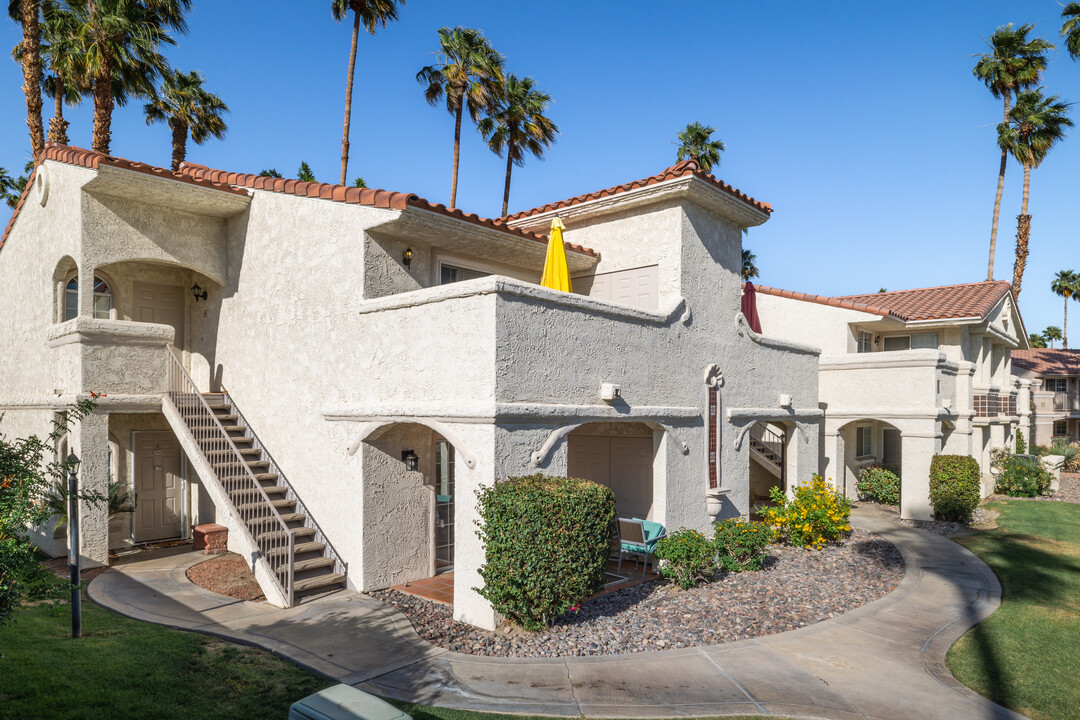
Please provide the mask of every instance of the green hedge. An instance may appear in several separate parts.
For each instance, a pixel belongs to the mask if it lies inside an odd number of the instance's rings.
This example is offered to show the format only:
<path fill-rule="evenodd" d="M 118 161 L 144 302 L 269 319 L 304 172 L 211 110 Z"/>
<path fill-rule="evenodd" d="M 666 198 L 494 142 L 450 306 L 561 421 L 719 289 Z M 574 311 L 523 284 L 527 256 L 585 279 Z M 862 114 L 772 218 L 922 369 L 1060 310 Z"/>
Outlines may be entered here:
<path fill-rule="evenodd" d="M 535 475 L 508 478 L 479 493 L 480 535 L 485 547 L 485 563 L 480 570 L 485 586 L 476 590 L 500 613 L 530 630 L 541 630 L 581 601 L 603 589 L 605 571 L 615 527 L 615 502 L 611 489 L 580 479 Z"/>
<path fill-rule="evenodd" d="M 878 466 L 874 466 L 861 469 L 856 486 L 860 495 L 871 497 L 882 503 L 890 505 L 898 505 L 900 501 L 901 482 L 899 477 L 891 470 Z"/>
<path fill-rule="evenodd" d="M 1049 490 L 1053 477 L 1052 473 L 1043 467 L 1039 459 L 1033 459 L 1014 455 L 1007 458 L 1002 464 L 1002 473 L 997 477 L 995 492 L 1011 496 L 1022 497 L 1034 497 L 1040 495 L 1049 494 Z"/>
<path fill-rule="evenodd" d="M 957 455 L 935 455 L 932 460 L 930 470 L 930 500 L 936 516 L 941 519 L 965 522 L 969 522 L 980 500 L 980 488 L 981 470 L 973 457 Z"/>

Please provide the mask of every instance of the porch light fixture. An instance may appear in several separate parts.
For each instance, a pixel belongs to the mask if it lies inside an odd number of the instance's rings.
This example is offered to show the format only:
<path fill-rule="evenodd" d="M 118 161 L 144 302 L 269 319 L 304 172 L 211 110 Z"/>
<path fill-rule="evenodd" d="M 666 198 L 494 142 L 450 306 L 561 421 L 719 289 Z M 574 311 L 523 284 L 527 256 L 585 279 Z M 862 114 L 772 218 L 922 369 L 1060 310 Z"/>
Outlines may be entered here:
<path fill-rule="evenodd" d="M 411 262 L 413 258 L 414 254 L 411 247 L 407 247 L 403 253 L 402 258 L 404 265 L 407 269 L 411 267 Z"/>
<path fill-rule="evenodd" d="M 206 302 L 208 294 L 207 291 L 202 289 L 196 282 L 191 288 L 196 304 L 200 298 Z"/>
<path fill-rule="evenodd" d="M 417 454 L 411 449 L 402 451 L 401 457 L 408 471 L 418 471 L 418 463 L 419 459 Z"/>
<path fill-rule="evenodd" d="M 71 589 L 72 627 L 72 638 L 81 638 L 81 590 L 79 541 L 78 492 L 78 481 L 77 474 L 81 460 L 73 451 L 66 459 L 68 471 L 68 553 Z"/>

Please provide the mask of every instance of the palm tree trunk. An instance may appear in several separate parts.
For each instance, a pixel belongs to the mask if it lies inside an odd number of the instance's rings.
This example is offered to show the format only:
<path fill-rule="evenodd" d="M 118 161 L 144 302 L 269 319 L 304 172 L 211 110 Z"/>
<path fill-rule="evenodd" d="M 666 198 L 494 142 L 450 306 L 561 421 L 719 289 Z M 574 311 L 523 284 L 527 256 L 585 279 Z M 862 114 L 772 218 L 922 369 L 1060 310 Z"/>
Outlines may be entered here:
<path fill-rule="evenodd" d="M 94 103 L 92 143 L 92 150 L 109 155 L 111 140 L 111 117 L 115 102 L 112 91 L 111 74 L 111 69 L 110 65 L 105 65 L 101 73 L 94 81 L 92 91 Z"/>
<path fill-rule="evenodd" d="M 354 11 L 354 23 L 352 37 L 347 79 L 344 122 L 342 142 L 341 170 L 340 175 L 340 184 L 344 186 L 347 182 L 347 169 L 350 145 L 349 140 L 351 121 L 351 109 L 356 55 L 361 18 L 358 12 Z"/>
<path fill-rule="evenodd" d="M 1027 213 L 1029 192 L 1031 165 L 1024 163 L 1024 181 L 1021 214 L 1017 217 L 1018 225 L 1012 288 L 1017 301 L 1020 293 L 1023 274 L 1026 266 L 1026 261 L 1029 251 L 1030 222 L 1031 218 Z"/>
<path fill-rule="evenodd" d="M 188 126 L 179 122 L 175 127 L 172 127 L 172 163 L 171 170 L 178 171 L 181 163 L 186 159 L 186 144 L 188 136 Z"/>
<path fill-rule="evenodd" d="M 23 87 L 27 111 L 27 123 L 29 130 L 33 155 L 36 160 L 44 148 L 45 138 L 42 117 L 42 101 L 41 92 L 43 73 L 40 52 L 41 37 L 39 19 L 39 0 L 21 0 L 21 21 L 23 32 L 23 70 L 24 80 Z"/>
<path fill-rule="evenodd" d="M 460 137 L 463 109 L 465 100 L 463 96 L 456 111 L 455 122 L 454 148 L 453 157 L 452 181 L 449 208 L 456 208 L 456 198 L 458 179 L 459 153 L 460 147 Z"/>
<path fill-rule="evenodd" d="M 993 214 L 988 267 L 987 281 L 993 281 L 994 263 L 997 233 L 1001 200 L 1007 163 L 1007 151 L 1002 149 L 998 181 Z M 1004 122 L 1009 123 L 1010 101 L 1010 95 L 1006 92 L 1004 98 Z"/>
<path fill-rule="evenodd" d="M 511 149 L 508 145 L 507 150 L 507 164 L 505 178 L 504 192 L 501 217 L 505 217 L 507 215 L 509 195 L 510 191 L 512 167 L 513 166 Z"/>
<path fill-rule="evenodd" d="M 1063 348 L 1066 349 L 1068 348 L 1067 335 L 1067 318 L 1068 302 L 1069 298 L 1066 294 L 1064 302 L 1064 311 L 1063 334 Z"/>
<path fill-rule="evenodd" d="M 67 131 L 69 124 L 63 117 L 63 111 L 65 91 L 65 85 L 62 76 L 57 72 L 55 91 L 54 94 L 54 117 L 50 119 L 48 136 L 49 142 L 60 145 L 67 145 L 69 141 Z"/>

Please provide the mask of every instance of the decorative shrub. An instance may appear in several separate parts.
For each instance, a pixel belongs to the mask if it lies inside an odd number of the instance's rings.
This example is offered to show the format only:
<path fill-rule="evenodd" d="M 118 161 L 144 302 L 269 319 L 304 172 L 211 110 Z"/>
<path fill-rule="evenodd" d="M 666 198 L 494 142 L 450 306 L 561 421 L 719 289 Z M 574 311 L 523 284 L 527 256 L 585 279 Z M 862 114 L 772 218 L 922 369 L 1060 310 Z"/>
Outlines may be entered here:
<path fill-rule="evenodd" d="M 1063 467 L 1064 471 L 1072 473 L 1080 470 L 1080 445 L 1063 440 L 1053 444 L 1048 453 L 1049 454 L 1062 456 L 1064 460 Z"/>
<path fill-rule="evenodd" d="M 799 547 L 820 549 L 830 542 L 837 542 L 850 531 L 850 516 L 851 502 L 830 487 L 820 475 L 814 474 L 811 484 L 797 487 L 791 500 L 777 487 L 770 489 L 770 498 L 777 506 L 764 509 L 764 522 L 772 527 L 775 539 Z"/>
<path fill-rule="evenodd" d="M 930 499 L 935 515 L 940 519 L 964 522 L 969 522 L 980 500 L 980 484 L 981 470 L 973 457 L 957 455 L 935 455 L 932 460 L 930 471 Z"/>
<path fill-rule="evenodd" d="M 716 547 L 703 533 L 691 529 L 681 528 L 658 541 L 653 555 L 662 561 L 659 569 L 661 574 L 677 583 L 682 589 L 690 589 L 702 582 L 710 581 L 714 575 L 716 567 Z"/>
<path fill-rule="evenodd" d="M 767 555 L 767 548 L 772 536 L 772 529 L 763 522 L 747 522 L 740 519 L 730 519 L 714 523 L 714 543 L 720 569 L 729 572 L 753 571 L 762 569 Z"/>
<path fill-rule="evenodd" d="M 485 547 L 485 563 L 480 570 L 485 586 L 476 590 L 500 613 L 530 630 L 541 630 L 582 600 L 602 590 L 607 561 L 614 532 L 615 502 L 611 489 L 580 479 L 535 475 L 509 478 L 479 493 L 480 535 Z"/>
<path fill-rule="evenodd" d="M 867 496 L 889 505 L 898 505 L 900 501 L 900 490 L 901 482 L 899 477 L 892 471 L 883 467 L 874 466 L 863 468 L 860 472 L 856 487 L 861 496 Z"/>
<path fill-rule="evenodd" d="M 1018 428 L 1016 432 L 1016 444 L 1015 450 L 1016 454 L 1027 454 L 1027 444 L 1023 432 Z"/>
<path fill-rule="evenodd" d="M 1001 475 L 997 478 L 996 492 L 1010 496 L 1023 497 L 1033 497 L 1048 493 L 1053 477 L 1052 473 L 1043 467 L 1038 459 L 1033 459 L 1026 457 L 1011 456 L 1004 463 Z"/>

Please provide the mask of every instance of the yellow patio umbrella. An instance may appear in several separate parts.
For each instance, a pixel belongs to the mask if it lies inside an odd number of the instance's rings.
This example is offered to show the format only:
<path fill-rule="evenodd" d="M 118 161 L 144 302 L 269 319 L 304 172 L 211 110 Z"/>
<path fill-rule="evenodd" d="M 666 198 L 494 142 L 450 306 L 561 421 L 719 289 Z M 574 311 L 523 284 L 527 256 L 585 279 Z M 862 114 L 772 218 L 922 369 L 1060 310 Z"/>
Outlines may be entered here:
<path fill-rule="evenodd" d="M 545 287 L 566 292 L 572 292 L 564 245 L 563 236 L 564 225 L 559 217 L 552 219 L 545 263 L 540 284 Z"/>

